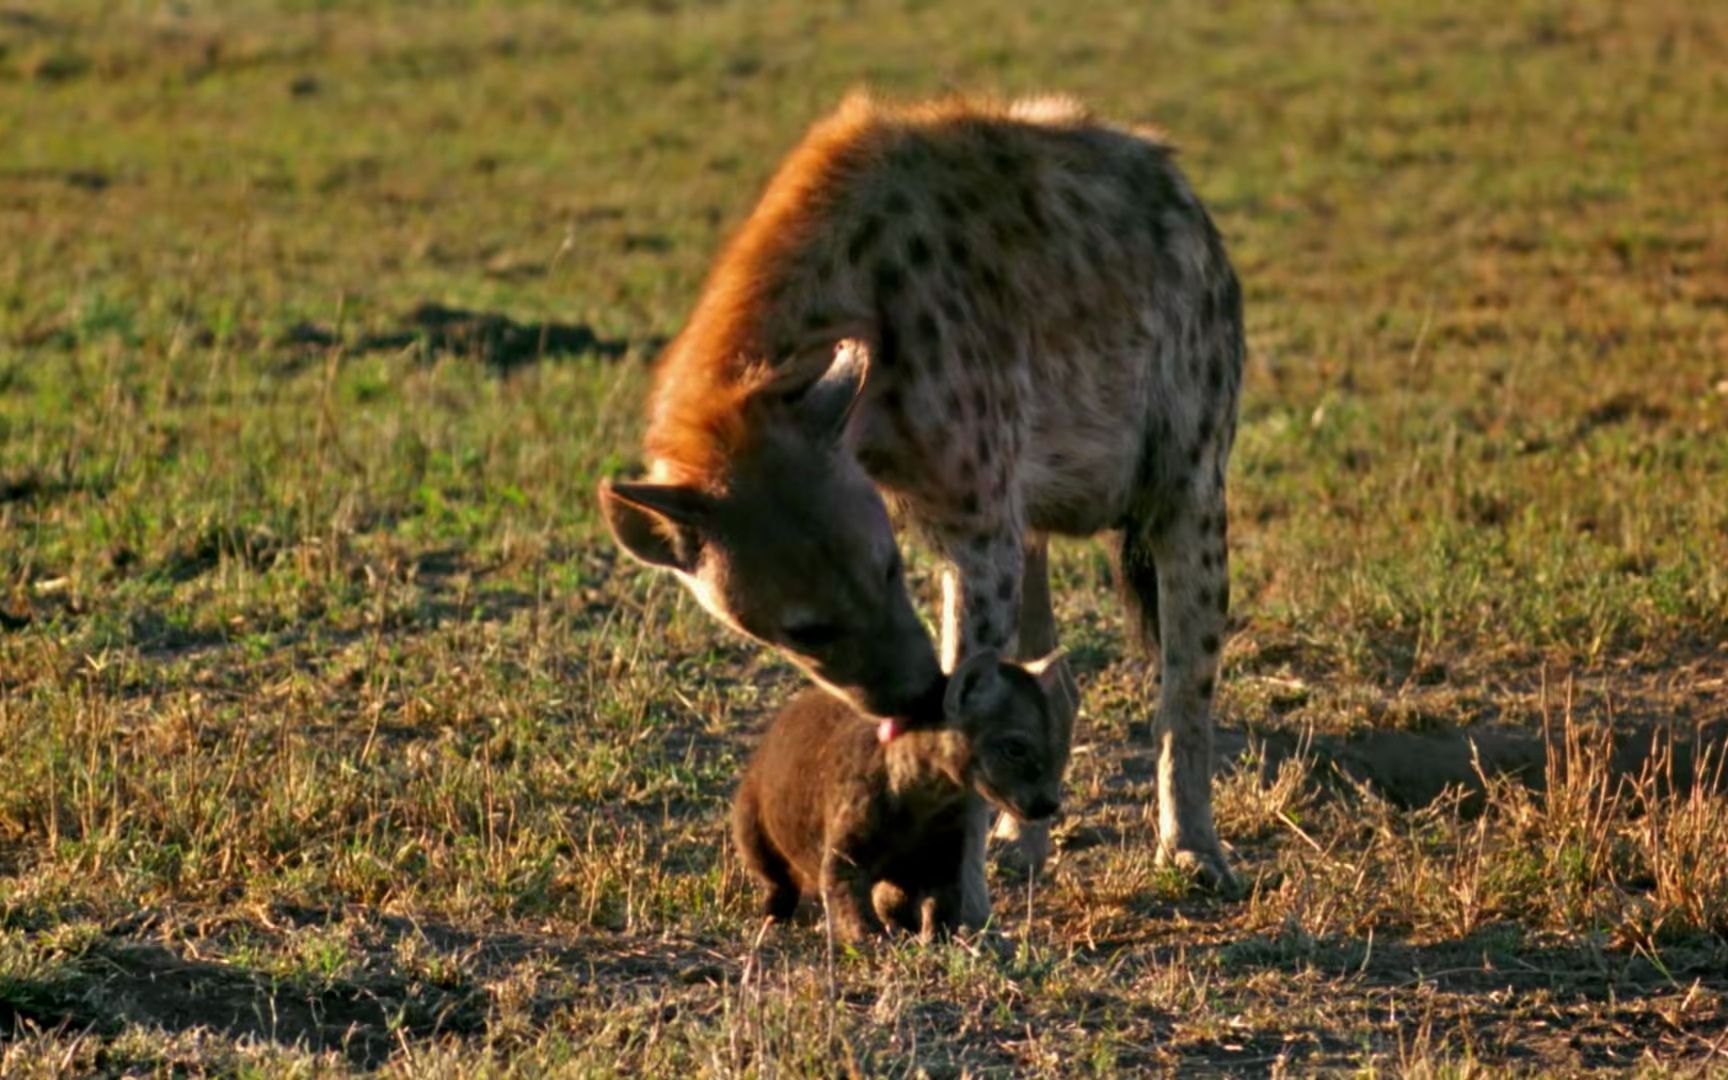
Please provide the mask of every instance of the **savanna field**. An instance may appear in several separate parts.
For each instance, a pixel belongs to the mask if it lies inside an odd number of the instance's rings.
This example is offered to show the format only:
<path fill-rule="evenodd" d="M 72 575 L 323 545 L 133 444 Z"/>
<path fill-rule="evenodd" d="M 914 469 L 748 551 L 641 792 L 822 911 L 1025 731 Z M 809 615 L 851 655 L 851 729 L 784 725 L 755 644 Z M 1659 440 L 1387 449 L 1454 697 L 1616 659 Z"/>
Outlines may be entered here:
<path fill-rule="evenodd" d="M 1700 3 L 1062 4 L 705 2 L 404 4 L 301 0 L 0 0 L 0 1075 L 863 1076 L 1728 1073 L 1728 181 L 1728 6 Z M 864 83 L 893 98 L 958 90 L 1073 92 L 1111 118 L 1163 126 L 1225 235 L 1244 283 L 1250 359 L 1231 481 L 1232 612 L 1220 689 L 1219 828 L 1251 890 L 1241 901 L 1205 896 L 1154 864 L 1150 665 L 1127 645 L 1103 543 L 1056 546 L 1057 613 L 1085 698 L 1052 867 L 1036 880 L 993 868 L 996 926 L 980 939 L 830 951 L 817 918 L 758 936 L 757 897 L 728 845 L 726 802 L 760 724 L 803 678 L 619 554 L 596 513 L 595 483 L 635 469 L 648 364 L 680 325 L 713 253 L 804 127 Z M 932 558 L 912 548 L 913 581 L 933 611 Z"/>

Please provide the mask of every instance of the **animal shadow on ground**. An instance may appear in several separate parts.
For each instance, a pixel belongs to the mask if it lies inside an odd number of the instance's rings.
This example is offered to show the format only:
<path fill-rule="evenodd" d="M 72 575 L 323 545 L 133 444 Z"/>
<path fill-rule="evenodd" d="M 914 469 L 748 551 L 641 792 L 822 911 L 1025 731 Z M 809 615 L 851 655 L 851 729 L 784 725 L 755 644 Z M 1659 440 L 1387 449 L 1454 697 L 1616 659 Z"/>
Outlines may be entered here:
<path fill-rule="evenodd" d="M 0 982 L 0 1041 L 31 1029 L 86 1031 L 112 1036 L 128 1024 L 175 1033 L 205 1029 L 233 1038 L 254 1038 L 315 1052 L 335 1051 L 359 1069 L 380 1068 L 406 1039 L 478 1038 L 497 1020 L 485 986 L 525 966 L 562 970 L 573 977 L 537 992 L 525 1009 L 531 1023 L 543 1024 L 554 1010 L 592 992 L 625 999 L 645 988 L 724 981 L 733 961 L 697 944 L 604 935 L 552 939 L 514 933 L 485 934 L 399 917 L 321 909 L 278 908 L 271 918 L 279 927 L 343 927 L 359 960 L 336 976 L 286 976 L 231 960 L 188 957 L 153 934 L 149 917 L 114 925 L 71 964 L 48 977 Z M 426 946 L 438 954 L 460 959 L 437 974 L 404 969 L 398 958 L 403 944 Z"/>
<path fill-rule="evenodd" d="M 708 1003 L 758 974 L 786 970 L 781 950 L 801 953 L 795 941 L 752 948 L 746 943 L 602 934 L 558 938 L 508 932 L 482 933 L 373 913 L 278 907 L 270 920 L 279 927 L 344 927 L 361 955 L 348 974 L 332 978 L 287 977 L 230 961 L 189 957 L 159 937 L 148 919 L 116 924 L 58 975 L 0 983 L 0 1040 L 28 1031 L 88 1031 L 111 1037 L 128 1024 L 172 1034 L 200 1031 L 341 1055 L 353 1068 L 382 1067 L 403 1044 L 449 1039 L 478 1043 L 525 1021 L 536 1028 L 563 1017 L 604 1017 L 653 997 L 663 1011 Z M 1728 991 L 1720 966 L 1672 952 L 1661 969 L 1641 957 L 1612 958 L 1589 946 L 1544 946 L 1525 938 L 1517 927 L 1493 925 L 1462 939 L 1420 946 L 1353 937 L 1259 934 L 1207 945 L 1099 939 L 1075 950 L 1076 965 L 1116 965 L 1126 953 L 1154 969 L 1196 962 L 1228 972 L 1288 974 L 1291 1010 L 1287 1025 L 1239 1033 L 1223 1044 L 1194 1047 L 1208 1068 L 1260 1068 L 1282 1057 L 1316 1066 L 1349 1061 L 1361 1046 L 1335 1031 L 1325 1010 L 1297 1007 L 1317 983 L 1336 986 L 1342 999 L 1373 998 L 1388 1010 L 1401 1040 L 1418 1045 L 1438 1020 L 1493 1030 L 1502 1052 L 1516 1061 L 1556 1060 L 1596 1066 L 1624 1063 L 1625 1037 L 1634 1029 L 1657 1045 L 1716 1038 L 1728 1027 L 1728 1016 L 1687 1031 L 1666 1031 L 1660 1017 L 1680 994 L 1674 979 L 1693 984 L 1692 994 Z M 1146 1060 L 1130 1049 L 1119 1065 L 1169 1066 L 1152 1048 L 1178 1034 L 1183 1019 L 1162 1004 L 1125 992 L 1100 991 L 1091 1003 L 1146 1037 Z M 954 1003 L 933 997 L 910 1005 L 900 1021 L 919 1045 L 940 1046 L 955 1024 Z M 559 972 L 536 982 L 521 1013 L 503 1017 L 486 988 L 521 971 Z M 441 975 L 404 969 L 398 957 L 412 943 L 455 959 Z M 848 1008 L 869 1009 L 875 996 L 868 988 L 852 987 L 840 996 Z M 991 1059 L 990 1039 L 978 1049 Z M 1435 994 L 1447 1004 L 1436 1015 Z"/>
<path fill-rule="evenodd" d="M 426 359 L 445 352 L 474 360 L 502 374 L 549 356 L 593 354 L 608 359 L 621 358 L 636 344 L 624 339 L 602 338 L 587 324 L 550 322 L 521 323 L 499 313 L 474 311 L 429 301 L 418 304 L 400 321 L 398 329 L 367 334 L 345 341 L 338 332 L 316 323 L 302 322 L 289 327 L 277 341 L 304 360 L 309 352 L 343 346 L 355 353 L 418 347 Z M 659 339 L 639 343 L 651 352 L 659 347 Z"/>
<path fill-rule="evenodd" d="M 1255 737 L 1255 758 L 1264 780 L 1275 776 L 1280 765 L 1296 753 L 1312 757 L 1311 773 L 1318 778 L 1334 774 L 1368 787 L 1394 805 L 1406 809 L 1423 807 L 1439 799 L 1447 788 L 1465 788 L 1465 809 L 1480 809 L 1485 778 L 1510 777 L 1539 792 L 1551 782 L 1550 767 L 1566 767 L 1557 742 L 1561 734 L 1504 725 L 1483 725 L 1447 732 L 1425 733 L 1372 729 L 1349 737 L 1317 736 L 1307 740 L 1284 732 Z M 1728 781 L 1728 771 L 1720 767 L 1728 748 L 1728 721 L 1714 721 L 1673 732 L 1657 724 L 1602 734 L 1608 741 L 1607 769 L 1617 779 L 1636 779 L 1655 758 L 1660 782 L 1668 790 L 1685 791 L 1693 785 L 1695 772 L 1704 786 L 1717 789 Z M 1229 768 L 1249 751 L 1249 739 L 1240 730 L 1219 730 L 1219 769 Z M 1150 777 L 1153 760 L 1143 756 L 1124 760 L 1125 776 Z"/>

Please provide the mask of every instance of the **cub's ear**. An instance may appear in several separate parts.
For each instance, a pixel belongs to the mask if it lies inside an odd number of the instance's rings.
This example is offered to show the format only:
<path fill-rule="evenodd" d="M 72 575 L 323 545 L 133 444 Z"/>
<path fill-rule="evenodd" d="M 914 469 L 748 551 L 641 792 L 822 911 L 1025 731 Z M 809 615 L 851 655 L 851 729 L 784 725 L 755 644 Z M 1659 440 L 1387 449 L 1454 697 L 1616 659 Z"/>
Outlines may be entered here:
<path fill-rule="evenodd" d="M 968 657 L 950 676 L 944 699 L 944 712 L 947 722 L 954 725 L 990 714 L 994 709 L 1005 688 L 999 671 L 1000 657 L 994 650 L 982 650 Z"/>
<path fill-rule="evenodd" d="M 1035 679 L 1040 689 L 1047 698 L 1053 698 L 1058 694 L 1066 694 L 1063 680 L 1061 663 L 1065 654 L 1063 650 L 1059 648 L 1041 658 L 1023 663 L 1022 668 Z"/>
<path fill-rule="evenodd" d="M 1068 724 L 1078 712 L 1078 701 L 1072 696 L 1075 692 L 1071 679 L 1066 677 L 1065 653 L 1059 647 L 1044 657 L 1022 664 L 1022 669 L 1034 678 L 1041 693 L 1056 717 Z M 1069 736 L 1065 726 L 1062 736 L 1065 741 Z"/>
<path fill-rule="evenodd" d="M 602 513 L 615 540 L 629 555 L 650 566 L 693 572 L 700 549 L 702 530 L 712 515 L 713 499 L 695 488 L 602 480 L 598 490 Z"/>

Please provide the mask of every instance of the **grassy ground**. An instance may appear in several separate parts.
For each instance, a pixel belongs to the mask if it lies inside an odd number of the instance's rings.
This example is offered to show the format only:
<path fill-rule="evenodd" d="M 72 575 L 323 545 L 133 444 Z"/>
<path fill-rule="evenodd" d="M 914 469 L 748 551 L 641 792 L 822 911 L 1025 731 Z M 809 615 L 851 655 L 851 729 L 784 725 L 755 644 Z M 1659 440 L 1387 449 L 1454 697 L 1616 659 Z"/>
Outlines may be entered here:
<path fill-rule="evenodd" d="M 1131 1074 L 1145 1070 L 1416 1072 L 1728 1069 L 1728 803 L 1710 785 L 1728 691 L 1728 9 L 1678 0 L 1614 3 L 1008 5 L 977 3 L 410 4 L 7 0 L 0 27 L 0 1074 L 392 1071 L 399 1074 Z M 1252 358 L 1233 478 L 1234 615 L 1220 704 L 1231 761 L 1219 784 L 1221 826 L 1255 888 L 1240 904 L 1190 897 L 1151 865 L 1145 665 L 1126 651 L 1100 552 L 1077 543 L 1059 549 L 1060 609 L 1087 698 L 1057 861 L 1046 881 L 997 876 L 1000 933 L 984 941 L 830 957 L 814 925 L 757 938 L 752 895 L 724 841 L 724 802 L 753 731 L 797 678 L 616 557 L 593 513 L 594 481 L 632 466 L 645 361 L 678 324 L 718 240 L 801 127 L 861 81 L 887 91 L 1070 89 L 1114 116 L 1164 124 L 1231 242 L 1246 283 Z"/>

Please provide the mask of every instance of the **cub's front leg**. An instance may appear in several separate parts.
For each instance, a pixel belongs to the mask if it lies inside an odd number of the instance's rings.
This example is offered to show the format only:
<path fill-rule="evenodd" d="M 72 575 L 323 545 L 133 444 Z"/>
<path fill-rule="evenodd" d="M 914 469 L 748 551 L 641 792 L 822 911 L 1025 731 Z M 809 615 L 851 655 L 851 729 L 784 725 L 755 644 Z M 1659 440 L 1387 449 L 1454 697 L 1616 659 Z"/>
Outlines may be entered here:
<path fill-rule="evenodd" d="M 953 880 L 937 886 L 925 896 L 920 910 L 921 920 L 920 936 L 925 942 L 953 935 L 963 928 L 963 896 L 960 876 L 956 874 Z"/>
<path fill-rule="evenodd" d="M 873 794 L 865 784 L 846 784 L 846 789 L 835 793 L 826 821 L 820 882 L 825 910 L 837 936 L 849 944 L 855 944 L 872 935 L 882 933 L 884 929 L 875 909 L 872 894 L 874 861 L 869 856 Z"/>
<path fill-rule="evenodd" d="M 825 850 L 821 871 L 821 885 L 824 908 L 838 938 L 845 943 L 855 945 L 885 930 L 874 909 L 871 880 L 852 850 L 830 844 Z"/>

